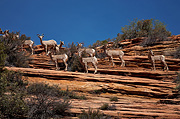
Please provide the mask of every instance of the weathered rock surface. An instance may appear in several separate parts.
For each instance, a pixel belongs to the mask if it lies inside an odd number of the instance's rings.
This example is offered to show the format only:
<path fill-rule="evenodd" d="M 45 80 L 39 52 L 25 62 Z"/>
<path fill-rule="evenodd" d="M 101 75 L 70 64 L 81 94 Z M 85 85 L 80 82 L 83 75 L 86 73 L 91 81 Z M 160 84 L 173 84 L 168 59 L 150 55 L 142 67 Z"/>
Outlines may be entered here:
<path fill-rule="evenodd" d="M 180 112 L 179 99 L 174 99 L 178 93 L 173 88 L 177 85 L 170 80 L 163 80 L 147 78 L 143 78 L 127 76 L 102 74 L 88 74 L 76 72 L 70 72 L 40 69 L 26 68 L 7 67 L 7 69 L 17 71 L 19 70 L 27 75 L 30 82 L 43 82 L 48 83 L 52 85 L 54 84 L 59 85 L 62 89 L 66 89 L 68 87 L 69 90 L 75 90 L 79 95 L 83 94 L 89 99 L 85 100 L 80 100 L 72 99 L 72 107 L 69 112 L 77 114 L 81 113 L 81 109 L 87 109 L 90 107 L 94 109 L 98 109 L 105 103 L 115 106 L 115 110 L 101 110 L 105 114 L 114 117 L 112 118 L 118 117 L 118 113 L 122 118 L 151 118 L 155 117 L 160 118 L 180 118 Z M 162 71 L 155 72 L 150 70 L 148 75 L 164 74 L 164 72 Z M 118 98 L 118 102 L 110 101 L 110 97 L 117 96 Z M 92 93 L 98 90 L 105 93 L 98 94 Z M 141 73 L 141 71 L 133 70 L 131 72 Z M 170 72 L 168 73 L 172 74 L 175 72 Z"/>
<path fill-rule="evenodd" d="M 47 83 L 51 85 L 59 85 L 63 90 L 67 89 L 75 91 L 79 95 L 84 95 L 89 99 L 85 100 L 72 99 L 72 106 L 69 112 L 75 114 L 80 114 L 82 109 L 88 110 L 89 106 L 94 109 L 99 109 L 105 102 L 115 107 L 115 110 L 100 110 L 105 114 L 110 116 L 113 118 L 150 118 L 163 119 L 161 118 L 170 119 L 180 119 L 180 98 L 177 97 L 178 93 L 175 89 L 176 85 L 174 81 L 177 76 L 176 72 L 180 70 L 180 59 L 173 59 L 173 53 L 180 44 L 180 35 L 175 36 L 169 37 L 170 41 L 157 42 L 155 45 L 146 47 L 139 46 L 144 39 L 146 39 L 145 37 L 132 39 L 127 39 L 119 43 L 124 48 L 122 49 L 125 53 L 124 59 L 126 63 L 126 67 L 121 67 L 119 66 L 121 63 L 118 58 L 114 57 L 115 66 L 113 67 L 110 63 L 107 58 L 101 59 L 98 58 L 98 74 L 91 74 L 94 72 L 94 68 L 91 66 L 89 66 L 89 73 L 87 74 L 79 72 L 74 72 L 64 71 L 64 65 L 60 60 L 59 64 L 61 69 L 60 71 L 55 71 L 55 65 L 45 53 L 44 48 L 40 45 L 35 46 L 35 54 L 30 56 L 29 63 L 30 68 L 26 68 L 6 67 L 7 69 L 16 71 L 20 71 L 24 73 L 28 81 L 32 83 L 42 82 Z M 165 55 L 168 66 L 170 70 L 168 71 L 163 71 L 163 66 L 160 62 L 156 62 L 156 71 L 151 71 L 151 65 L 147 57 L 148 49 L 152 49 L 155 55 Z M 118 97 L 118 102 L 110 101 L 110 97 L 114 97 L 112 96 Z M 111 41 L 108 46 L 110 47 L 114 45 Z M 103 50 L 99 46 L 100 53 Z M 72 118 L 70 117 L 63 117 L 66 118 Z"/>

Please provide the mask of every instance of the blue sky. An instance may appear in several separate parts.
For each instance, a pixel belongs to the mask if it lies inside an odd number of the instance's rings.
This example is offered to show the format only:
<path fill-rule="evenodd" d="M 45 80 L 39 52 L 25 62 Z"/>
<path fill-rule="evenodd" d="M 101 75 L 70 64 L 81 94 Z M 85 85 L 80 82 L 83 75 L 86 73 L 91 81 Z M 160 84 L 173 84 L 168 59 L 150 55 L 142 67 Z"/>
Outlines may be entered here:
<path fill-rule="evenodd" d="M 0 27 L 3 31 L 7 29 L 11 31 L 20 31 L 21 34 L 25 34 L 29 37 L 34 41 L 36 45 L 40 44 L 40 41 L 36 34 L 44 34 L 44 40 L 55 39 L 59 45 L 60 40 L 64 41 L 66 45 L 72 42 L 84 42 L 85 46 L 87 46 L 94 43 L 98 40 L 104 40 L 110 38 L 115 38 L 119 32 L 121 34 L 121 28 L 129 24 L 129 22 L 136 18 L 140 20 L 145 19 L 157 19 L 167 25 L 167 29 L 174 35 L 180 34 L 180 11 L 179 7 L 180 3 L 180 0 L 0 0 L 1 5 L 0 16 Z"/>

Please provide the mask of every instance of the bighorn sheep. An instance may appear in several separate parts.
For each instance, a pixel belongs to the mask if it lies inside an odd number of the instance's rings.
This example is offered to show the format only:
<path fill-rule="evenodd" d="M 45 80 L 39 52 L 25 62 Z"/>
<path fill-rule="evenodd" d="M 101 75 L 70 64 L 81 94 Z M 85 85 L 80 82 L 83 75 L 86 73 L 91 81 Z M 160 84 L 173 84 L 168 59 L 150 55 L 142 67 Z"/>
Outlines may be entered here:
<path fill-rule="evenodd" d="M 168 66 L 165 61 L 165 56 L 163 55 L 154 55 L 154 54 L 152 50 L 149 50 L 148 57 L 148 58 L 150 61 L 152 66 L 151 71 L 153 67 L 153 70 L 156 70 L 155 65 L 155 61 L 158 60 L 156 61 L 161 61 L 164 65 L 164 69 L 162 70 L 169 70 L 168 67 Z"/>
<path fill-rule="evenodd" d="M 9 37 L 9 30 L 5 30 L 4 33 L 1 29 L 0 33 L 1 32 L 2 35 L 3 33 L 2 37 L 5 39 Z"/>
<path fill-rule="evenodd" d="M 121 61 L 121 67 L 124 67 L 125 66 L 125 62 L 123 58 L 124 54 L 125 53 L 121 50 L 107 50 L 107 45 L 105 45 L 101 48 L 104 49 L 105 54 L 109 57 L 109 62 L 111 60 L 113 64 L 114 67 L 113 55 L 114 56 L 118 56 Z"/>
<path fill-rule="evenodd" d="M 56 46 L 56 52 L 57 52 L 61 51 L 59 50 L 62 49 L 62 45 L 64 45 L 64 41 L 60 41 L 60 44 Z"/>
<path fill-rule="evenodd" d="M 15 34 L 13 34 L 13 38 L 11 39 L 15 40 L 20 38 L 19 33 Z"/>
<path fill-rule="evenodd" d="M 67 65 L 68 56 L 66 54 L 58 55 L 52 55 L 51 51 L 48 51 L 47 55 L 49 55 L 51 59 L 55 64 L 56 66 L 56 70 L 57 70 L 61 69 L 58 67 L 58 60 L 63 60 L 63 61 L 65 65 L 65 71 L 67 71 L 68 63 Z"/>
<path fill-rule="evenodd" d="M 86 71 L 87 74 L 88 72 L 87 63 L 92 63 L 95 69 L 94 74 L 97 73 L 97 66 L 98 62 L 96 57 L 95 56 L 91 57 L 83 58 L 82 57 L 81 53 L 78 53 L 80 58 L 80 61 L 84 67 Z"/>
<path fill-rule="evenodd" d="M 41 35 L 37 34 L 40 39 L 41 44 L 44 48 L 47 55 L 48 49 L 48 47 L 53 47 L 54 51 L 56 49 L 57 43 L 55 40 L 42 41 L 42 40 L 44 36 L 44 34 Z"/>
<path fill-rule="evenodd" d="M 78 43 L 77 47 L 78 49 L 78 53 L 82 54 L 83 51 L 84 53 L 84 51 L 92 57 L 95 56 L 95 50 L 91 48 L 80 48 L 82 47 L 82 43 Z"/>
<path fill-rule="evenodd" d="M 25 46 L 29 46 L 31 50 L 31 54 L 33 55 L 33 50 L 34 52 L 33 47 L 34 41 L 30 40 L 25 40 L 25 42 L 24 42 L 22 47 Z"/>

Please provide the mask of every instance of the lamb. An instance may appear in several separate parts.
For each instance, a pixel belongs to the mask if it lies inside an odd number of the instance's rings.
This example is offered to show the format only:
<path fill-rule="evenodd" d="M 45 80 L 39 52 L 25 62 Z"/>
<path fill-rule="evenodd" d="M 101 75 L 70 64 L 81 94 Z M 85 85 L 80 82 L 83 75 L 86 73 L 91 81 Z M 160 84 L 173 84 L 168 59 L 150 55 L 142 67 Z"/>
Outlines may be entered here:
<path fill-rule="evenodd" d="M 67 65 L 68 56 L 66 54 L 58 55 L 52 55 L 51 51 L 48 51 L 47 55 L 49 55 L 51 59 L 55 64 L 56 66 L 56 70 L 60 70 L 59 66 L 58 65 L 58 60 L 63 60 L 63 61 L 65 65 L 65 71 L 67 71 L 68 63 Z"/>
<path fill-rule="evenodd" d="M 104 49 L 105 54 L 109 57 L 109 62 L 111 60 L 114 67 L 113 55 L 114 56 L 118 56 L 121 61 L 121 67 L 124 67 L 125 66 L 125 62 L 123 58 L 124 54 L 125 53 L 121 50 L 107 50 L 107 45 L 105 45 L 101 48 Z"/>
<path fill-rule="evenodd" d="M 25 40 L 25 43 L 24 41 L 23 46 L 29 46 L 31 50 L 31 54 L 33 55 L 33 50 L 34 52 L 33 47 L 34 41 L 30 40 Z"/>
<path fill-rule="evenodd" d="M 87 74 L 88 72 L 87 63 L 92 63 L 95 69 L 94 74 L 97 73 L 97 66 L 98 62 L 96 57 L 95 56 L 91 57 L 83 58 L 82 57 L 81 53 L 78 53 L 80 58 L 80 61 L 84 67 L 84 68 Z"/>
<path fill-rule="evenodd" d="M 46 52 L 46 55 L 48 51 L 48 47 L 53 47 L 54 51 L 57 45 L 57 42 L 54 40 L 42 41 L 42 40 L 44 36 L 44 34 L 41 35 L 37 34 L 40 39 L 41 44 L 44 48 Z"/>
<path fill-rule="evenodd" d="M 92 57 L 95 56 L 95 50 L 91 48 L 80 48 L 82 47 L 82 43 L 78 43 L 77 48 L 78 46 L 78 51 L 81 55 L 83 51 L 84 53 L 84 51 Z"/>
<path fill-rule="evenodd" d="M 154 55 L 153 51 L 151 50 L 149 50 L 148 57 L 148 58 L 150 61 L 153 68 L 150 69 L 153 70 L 151 69 L 156 70 L 155 65 L 155 61 L 161 61 L 164 65 L 164 69 L 162 70 L 167 70 L 168 71 L 169 70 L 168 66 L 165 61 L 165 56 L 163 55 Z"/>

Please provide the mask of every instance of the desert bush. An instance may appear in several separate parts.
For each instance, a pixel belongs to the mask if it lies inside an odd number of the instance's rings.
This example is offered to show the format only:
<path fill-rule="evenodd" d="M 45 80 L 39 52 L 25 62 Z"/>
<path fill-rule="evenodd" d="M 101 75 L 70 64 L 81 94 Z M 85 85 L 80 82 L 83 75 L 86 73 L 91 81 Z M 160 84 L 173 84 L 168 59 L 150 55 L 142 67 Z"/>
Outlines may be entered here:
<path fill-rule="evenodd" d="M 5 50 L 4 45 L 4 43 L 0 41 L 0 72 L 2 70 L 5 64 L 6 54 L 4 52 L 4 48 Z"/>
<path fill-rule="evenodd" d="M 174 57 L 174 58 L 178 58 L 179 60 L 180 56 L 180 47 L 176 48 L 176 51 L 173 53 Z"/>
<path fill-rule="evenodd" d="M 86 99 L 86 97 L 84 95 L 80 96 L 76 95 L 73 91 L 69 91 L 68 88 L 65 90 L 61 90 L 61 88 L 56 85 L 53 85 L 51 86 L 47 84 L 43 83 L 35 83 L 31 84 L 29 87 L 28 85 L 27 92 L 28 94 L 32 95 L 36 95 L 40 94 L 45 95 L 49 95 L 59 97 L 64 97 L 74 99 Z"/>
<path fill-rule="evenodd" d="M 73 99 L 79 99 L 86 100 L 87 98 L 83 95 L 80 96 L 76 94 L 72 91 L 69 91 L 68 88 L 65 90 L 61 90 L 59 93 L 60 96 L 67 97 Z"/>
<path fill-rule="evenodd" d="M 64 115 L 65 114 L 64 112 L 69 109 L 71 102 L 70 103 L 69 99 L 62 99 L 55 97 L 50 96 L 52 95 L 47 95 L 37 94 L 39 95 L 35 95 L 35 97 L 30 97 L 27 104 L 28 104 L 29 109 L 28 113 L 28 117 L 31 118 L 37 119 L 38 118 L 45 119 L 49 118 L 60 117 Z"/>
<path fill-rule="evenodd" d="M 115 110 L 116 106 L 115 108 L 115 105 L 109 105 L 108 103 L 104 103 L 100 108 L 102 110 Z"/>
<path fill-rule="evenodd" d="M 110 101 L 118 101 L 118 97 L 114 96 L 112 97 L 110 97 Z"/>
<path fill-rule="evenodd" d="M 69 42 L 68 47 L 69 51 L 68 55 L 69 53 L 68 58 L 69 56 L 68 63 L 68 71 L 74 71 L 83 72 L 84 70 L 84 69 L 80 61 L 80 59 L 78 55 L 77 54 L 77 48 L 75 44 L 74 43 L 73 41 L 71 44 Z"/>
<path fill-rule="evenodd" d="M 27 88 L 27 93 L 31 95 L 40 95 L 38 94 L 46 95 L 57 96 L 60 91 L 60 88 L 56 85 L 51 86 L 47 84 L 43 83 L 32 83 L 34 84 L 30 84 Z"/>
<path fill-rule="evenodd" d="M 30 39 L 30 37 L 26 37 L 25 35 L 20 35 L 22 36 L 18 39 L 13 39 L 13 37 L 14 35 L 20 33 L 18 32 L 11 32 L 13 33 L 9 33 L 9 37 L 5 39 L 4 40 L 2 36 L 0 36 L 0 42 L 2 42 L 4 46 L 4 50 L 3 51 L 5 55 L 6 53 L 6 58 L 5 65 L 8 66 L 24 67 L 28 67 L 28 61 L 27 63 L 28 55 L 27 57 L 24 51 L 21 51 L 21 47 L 24 41 L 28 39 Z"/>
<path fill-rule="evenodd" d="M 153 19 L 149 19 L 143 20 L 134 19 L 133 21 L 130 21 L 129 25 L 125 25 L 127 26 L 121 28 L 121 30 L 122 34 L 118 34 L 116 38 L 116 40 L 118 40 L 131 39 L 139 37 L 148 37 L 140 44 L 144 46 L 153 45 L 155 42 L 160 41 L 168 40 L 168 38 L 167 37 L 171 35 L 171 32 L 166 29 L 166 25 L 158 20 Z"/>
<path fill-rule="evenodd" d="M 68 63 L 68 70 L 70 71 L 74 71 L 83 72 L 84 70 L 84 69 L 80 61 L 80 59 L 78 55 L 74 54 L 69 58 Z"/>
<path fill-rule="evenodd" d="M 98 40 L 94 43 L 91 45 L 93 46 L 89 45 L 90 48 L 95 48 L 106 44 L 111 41 L 114 41 L 114 39 L 113 39 L 107 38 L 109 39 L 101 40 L 103 41 Z"/>
<path fill-rule="evenodd" d="M 28 87 L 27 91 L 29 95 L 30 94 L 33 95 L 29 97 L 28 104 L 29 108 L 28 117 L 31 118 L 40 118 L 44 119 L 56 116 L 56 117 L 60 117 L 65 114 L 64 113 L 64 112 L 69 109 L 71 103 L 69 99 L 70 98 L 62 98 L 62 96 L 64 97 L 68 97 L 64 94 L 65 93 L 60 91 L 60 87 L 59 89 L 58 86 L 49 86 L 48 84 L 40 83 L 35 83 L 37 84 L 32 84 Z"/>
<path fill-rule="evenodd" d="M 175 73 L 177 74 L 177 77 L 175 81 L 173 81 L 177 84 L 175 89 L 178 90 L 179 94 L 180 92 L 180 72 Z"/>
<path fill-rule="evenodd" d="M 82 112 L 78 117 L 81 119 L 110 119 L 110 117 L 106 116 L 101 112 L 99 111 L 101 110 L 94 110 L 90 108 L 89 107 L 88 111 L 83 110 L 80 112 Z"/>
<path fill-rule="evenodd" d="M 23 82 L 22 74 L 14 72 L 15 71 L 9 71 L 5 69 L 4 70 L 0 72 L 0 93 L 1 97 L 0 98 L 0 108 L 1 116 L 0 118 L 21 118 L 27 115 L 28 108 L 24 99 L 26 95 L 25 86 L 28 84 Z"/>
<path fill-rule="evenodd" d="M 0 100 L 0 108 L 1 116 L 3 117 L 0 117 L 1 118 L 22 118 L 26 116 L 28 111 L 28 108 L 25 101 L 24 100 L 24 94 L 20 93 L 7 92 L 9 93 L 1 95 Z"/>
<path fill-rule="evenodd" d="M 108 91 L 105 89 L 102 89 L 98 90 L 93 90 L 88 93 L 95 94 L 99 94 L 106 93 Z"/>

